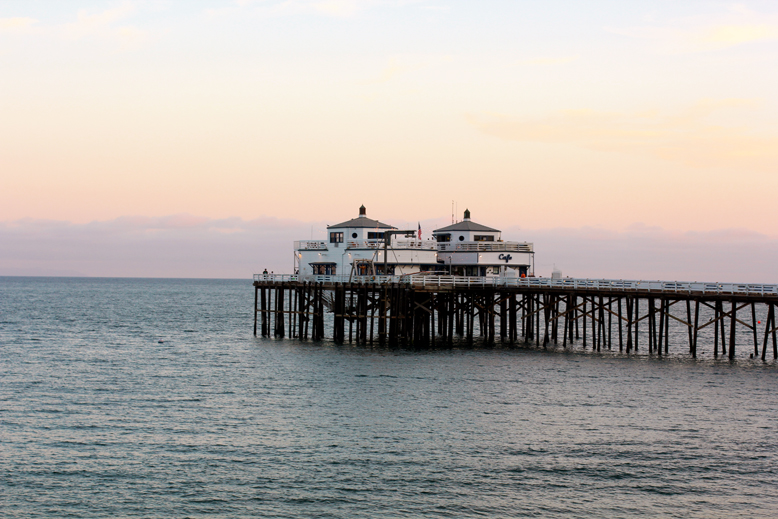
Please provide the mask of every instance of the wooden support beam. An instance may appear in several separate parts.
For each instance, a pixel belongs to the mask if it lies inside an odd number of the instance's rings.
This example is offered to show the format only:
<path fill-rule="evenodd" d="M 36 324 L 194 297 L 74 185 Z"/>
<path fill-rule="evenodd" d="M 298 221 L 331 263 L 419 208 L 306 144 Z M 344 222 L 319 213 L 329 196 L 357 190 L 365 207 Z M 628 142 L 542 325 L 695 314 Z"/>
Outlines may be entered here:
<path fill-rule="evenodd" d="M 659 327 L 658 332 L 658 336 L 657 353 L 660 357 L 663 353 L 664 339 L 664 332 L 666 317 L 666 305 L 667 303 L 665 297 L 660 297 Z"/>
<path fill-rule="evenodd" d="M 611 308 L 613 302 L 613 298 L 609 296 L 608 301 L 608 325 L 607 344 L 608 350 L 612 350 L 612 318 L 614 314 Z"/>
<path fill-rule="evenodd" d="M 693 338 L 692 357 L 696 359 L 697 353 L 697 346 L 699 326 L 698 327 L 699 315 L 699 300 L 695 300 L 695 308 L 694 329 Z"/>
<path fill-rule="evenodd" d="M 257 334 L 257 319 L 258 307 L 257 309 L 258 301 L 258 292 L 259 288 L 255 285 L 254 304 L 254 315 L 253 334 L 256 338 Z"/>
<path fill-rule="evenodd" d="M 734 359 L 735 353 L 736 329 L 736 325 L 737 321 L 736 317 L 737 305 L 734 299 L 731 303 L 732 307 L 731 314 L 730 337 L 729 360 Z"/>
<path fill-rule="evenodd" d="M 632 330 L 633 302 L 634 304 L 633 297 L 627 296 L 626 304 L 627 316 L 627 353 L 631 352 L 633 338 Z"/>
<path fill-rule="evenodd" d="M 624 344 L 623 343 L 622 317 L 622 297 L 617 297 L 618 321 L 618 325 L 619 347 L 619 351 L 622 352 Z"/>
<path fill-rule="evenodd" d="M 701 327 L 702 328 L 706 327 L 719 321 L 723 321 L 726 317 L 730 317 L 733 311 L 727 312 L 724 311 L 721 302 L 717 302 L 716 304 L 719 309 L 718 313 L 721 314 L 717 317 L 715 317 Z M 751 303 L 746 302 L 736 308 L 732 307 L 734 311 L 739 311 L 746 307 Z M 745 322 L 738 319 L 737 318 L 737 322 L 751 330 L 752 326 Z M 716 307 L 712 306 L 706 302 L 702 301 L 702 304 L 716 311 Z"/>
<path fill-rule="evenodd" d="M 751 308 L 752 326 L 754 345 L 754 352 L 753 356 L 754 358 L 758 357 L 759 353 L 758 343 L 757 330 L 756 310 L 755 303 L 751 302 Z"/>
<path fill-rule="evenodd" d="M 763 346 L 761 356 L 762 361 L 766 360 L 766 351 L 769 335 L 770 335 L 769 330 L 772 324 L 773 314 L 773 304 L 768 302 L 768 312 L 765 324 L 765 328 Z"/>
<path fill-rule="evenodd" d="M 667 354 L 669 350 L 670 328 L 670 319 L 665 319 L 665 354 Z M 669 312 L 670 312 L 670 306 L 666 306 L 667 312 L 667 317 L 672 317 Z M 674 301 L 673 304 L 674 304 L 678 301 Z M 665 299 L 665 305 L 667 302 Z"/>
<path fill-rule="evenodd" d="M 634 348 L 636 352 L 638 351 L 639 325 L 640 319 L 638 318 L 639 314 L 639 298 L 635 296 L 634 301 L 634 315 L 636 319 L 635 322 L 634 336 L 635 334 L 634 343 Z"/>
<path fill-rule="evenodd" d="M 686 301 L 686 307 L 687 321 L 691 324 L 691 302 L 688 298 Z M 692 327 L 691 325 L 687 327 L 689 338 L 689 342 L 690 354 L 692 351 L 693 340 L 692 333 Z"/>

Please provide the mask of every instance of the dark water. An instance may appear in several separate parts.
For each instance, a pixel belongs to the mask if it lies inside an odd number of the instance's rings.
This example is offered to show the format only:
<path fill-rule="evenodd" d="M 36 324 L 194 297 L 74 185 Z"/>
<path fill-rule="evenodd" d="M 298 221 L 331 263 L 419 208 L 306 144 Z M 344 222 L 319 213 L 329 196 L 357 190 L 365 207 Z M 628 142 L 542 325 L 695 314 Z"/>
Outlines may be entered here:
<path fill-rule="evenodd" d="M 775 517 L 778 513 L 778 367 L 743 357 L 734 362 L 606 354 L 550 352 L 528 349 L 462 349 L 420 352 L 255 339 L 251 334 L 253 292 L 249 281 L 0 278 L 0 515 L 4 517 L 416 517 Z"/>

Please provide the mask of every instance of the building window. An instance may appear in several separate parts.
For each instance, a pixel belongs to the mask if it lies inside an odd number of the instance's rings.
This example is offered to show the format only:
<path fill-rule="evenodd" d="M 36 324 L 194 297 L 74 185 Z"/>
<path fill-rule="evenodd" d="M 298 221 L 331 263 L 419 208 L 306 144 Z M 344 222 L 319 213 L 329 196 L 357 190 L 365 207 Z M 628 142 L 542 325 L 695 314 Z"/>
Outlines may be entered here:
<path fill-rule="evenodd" d="M 351 239 L 356 239 L 358 235 L 357 234 L 355 231 L 354 233 L 352 233 L 351 237 L 353 238 Z"/>
<path fill-rule="evenodd" d="M 395 273 L 395 265 L 387 265 L 387 270 L 385 271 L 383 270 L 384 268 L 383 264 L 378 264 L 374 267 L 376 268 L 376 273 L 379 275 L 394 275 Z"/>
<path fill-rule="evenodd" d="M 436 237 L 437 242 L 450 242 L 451 240 L 451 235 L 449 234 L 437 234 Z"/>
<path fill-rule="evenodd" d="M 336 275 L 336 264 L 312 264 L 313 275 Z"/>
<path fill-rule="evenodd" d="M 384 232 L 368 232 L 368 239 L 371 240 L 383 240 L 384 238 Z"/>
<path fill-rule="evenodd" d="M 491 242 L 495 241 L 493 235 L 475 235 L 474 237 L 474 241 L 487 241 Z"/>
<path fill-rule="evenodd" d="M 459 236 L 459 241 L 464 241 L 465 237 L 462 235 Z"/>
<path fill-rule="evenodd" d="M 342 232 L 330 232 L 330 243 L 343 243 L 344 239 L 344 233 Z"/>

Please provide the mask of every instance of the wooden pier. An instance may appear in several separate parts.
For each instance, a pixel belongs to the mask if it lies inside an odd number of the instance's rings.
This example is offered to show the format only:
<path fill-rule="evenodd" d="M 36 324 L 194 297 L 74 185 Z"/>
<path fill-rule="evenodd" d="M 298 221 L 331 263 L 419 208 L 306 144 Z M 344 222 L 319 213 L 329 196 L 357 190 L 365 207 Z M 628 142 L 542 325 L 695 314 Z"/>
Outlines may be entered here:
<path fill-rule="evenodd" d="M 712 355 L 735 358 L 737 337 L 747 333 L 750 355 L 765 360 L 770 345 L 773 359 L 778 358 L 777 331 L 775 307 L 778 302 L 778 285 L 770 285 L 573 279 L 433 276 L 325 276 L 255 275 L 254 335 L 319 340 L 328 338 L 340 343 L 430 346 L 446 346 L 459 342 L 472 343 L 477 339 L 485 343 L 528 344 L 545 347 L 551 344 L 571 347 L 574 343 L 599 351 L 603 349 L 636 352 L 642 348 L 658 356 L 669 354 L 670 341 L 679 342 L 677 324 L 671 333 L 670 320 L 681 325 L 684 346 L 691 357 L 697 357 L 701 331 L 706 330 L 706 351 L 710 345 L 710 332 L 712 328 Z"/>

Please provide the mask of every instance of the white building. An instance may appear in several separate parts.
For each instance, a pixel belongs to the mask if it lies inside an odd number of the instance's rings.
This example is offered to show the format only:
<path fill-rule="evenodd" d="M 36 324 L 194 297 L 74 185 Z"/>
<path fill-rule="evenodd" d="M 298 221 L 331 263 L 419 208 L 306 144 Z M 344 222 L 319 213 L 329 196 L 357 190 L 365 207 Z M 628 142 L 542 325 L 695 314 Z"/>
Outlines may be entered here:
<path fill-rule="evenodd" d="M 295 266 L 300 275 L 381 275 L 385 273 L 389 275 L 413 274 L 438 268 L 435 241 L 424 241 L 419 239 L 415 230 L 401 231 L 392 226 L 367 217 L 365 207 L 361 205 L 358 217 L 339 224 L 328 226 L 328 241 L 295 241 Z"/>
<path fill-rule="evenodd" d="M 335 225 L 328 226 L 328 239 L 324 241 L 309 240 L 295 242 L 295 270 L 301 275 L 406 275 L 424 272 L 434 272 L 464 276 L 531 276 L 534 272 L 534 252 L 532 243 L 502 242 L 500 231 L 471 221 L 469 209 L 464 212 L 464 221 L 433 231 L 433 240 L 421 240 L 415 230 L 400 230 L 395 227 L 367 217 L 365 207 L 361 206 L 358 217 Z"/>
<path fill-rule="evenodd" d="M 469 276 L 494 276 L 501 275 L 521 277 L 534 275 L 534 252 L 532 243 L 522 242 L 504 242 L 501 238 L 501 231 L 470 221 L 470 210 L 465 210 L 463 221 L 433 231 L 433 236 L 437 242 L 438 254 L 438 261 L 444 265 L 447 271 L 454 275 Z"/>

